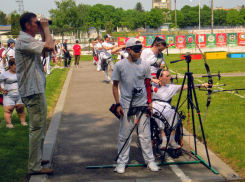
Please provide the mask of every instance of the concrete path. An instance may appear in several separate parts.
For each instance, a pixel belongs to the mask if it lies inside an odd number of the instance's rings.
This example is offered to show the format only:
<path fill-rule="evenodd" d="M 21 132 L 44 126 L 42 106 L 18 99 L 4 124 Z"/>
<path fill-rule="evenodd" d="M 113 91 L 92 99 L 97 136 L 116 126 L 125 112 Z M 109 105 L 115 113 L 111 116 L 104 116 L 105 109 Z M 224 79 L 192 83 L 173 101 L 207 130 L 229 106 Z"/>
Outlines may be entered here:
<path fill-rule="evenodd" d="M 114 160 L 117 154 L 117 145 L 119 125 L 119 120 L 109 112 L 109 108 L 114 101 L 112 93 L 112 84 L 104 82 L 104 72 L 97 72 L 95 66 L 90 62 L 80 62 L 80 68 L 74 68 L 62 120 L 60 127 L 53 159 L 52 163 L 52 167 L 56 172 L 49 177 L 48 181 L 70 182 L 71 181 L 126 181 L 130 182 L 151 181 L 157 182 L 158 181 L 216 181 L 225 181 L 225 178 L 220 175 L 216 175 L 201 164 L 195 164 L 167 166 L 162 166 L 160 172 L 151 172 L 145 167 L 135 167 L 127 168 L 125 174 L 120 174 L 113 172 L 114 168 L 94 169 L 86 169 L 86 166 L 93 166 L 110 165 L 115 164 Z M 141 152 L 136 145 L 136 136 L 134 132 L 134 138 L 131 147 L 130 163 L 136 164 L 139 163 L 144 163 Z M 187 152 L 184 151 L 182 156 L 174 161 L 179 161 L 196 160 L 192 157 L 190 160 Z M 156 154 L 157 161 L 160 162 L 158 154 Z M 189 150 L 185 144 L 184 150 Z M 170 157 L 168 160 L 171 161 Z"/>

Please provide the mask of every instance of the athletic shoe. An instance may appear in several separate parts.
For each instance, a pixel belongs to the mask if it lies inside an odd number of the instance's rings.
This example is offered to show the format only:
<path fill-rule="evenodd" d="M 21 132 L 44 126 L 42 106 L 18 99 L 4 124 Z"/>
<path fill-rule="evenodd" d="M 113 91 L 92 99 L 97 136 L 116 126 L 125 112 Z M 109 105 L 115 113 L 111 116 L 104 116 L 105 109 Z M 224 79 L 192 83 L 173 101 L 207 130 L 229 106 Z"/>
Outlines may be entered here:
<path fill-rule="evenodd" d="M 114 171 L 120 174 L 123 174 L 125 171 L 126 164 L 124 163 L 120 163 L 122 164 L 118 164 Z"/>
<path fill-rule="evenodd" d="M 21 123 L 23 126 L 27 126 L 29 125 L 25 122 L 21 122 Z"/>
<path fill-rule="evenodd" d="M 174 141 L 176 140 L 171 140 L 169 144 L 170 148 L 174 149 L 178 149 L 182 147 Z"/>
<path fill-rule="evenodd" d="M 163 139 L 162 144 L 161 143 L 158 147 L 159 150 L 165 150 L 166 149 L 167 141 L 168 140 L 164 140 Z"/>
<path fill-rule="evenodd" d="M 149 164 L 148 162 L 147 168 L 154 172 L 156 172 L 160 169 L 159 168 L 155 162 L 150 162 Z"/>
<path fill-rule="evenodd" d="M 11 124 L 6 124 L 6 127 L 10 129 L 13 129 L 15 127 Z"/>

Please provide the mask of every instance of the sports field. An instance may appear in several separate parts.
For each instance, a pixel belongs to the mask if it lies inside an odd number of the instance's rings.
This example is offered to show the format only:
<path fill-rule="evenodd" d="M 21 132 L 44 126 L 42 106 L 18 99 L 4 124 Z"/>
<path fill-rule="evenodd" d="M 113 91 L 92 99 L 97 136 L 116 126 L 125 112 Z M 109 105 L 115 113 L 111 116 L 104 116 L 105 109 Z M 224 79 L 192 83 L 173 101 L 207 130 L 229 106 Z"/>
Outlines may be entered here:
<path fill-rule="evenodd" d="M 225 162 L 233 168 L 241 177 L 245 178 L 245 150 L 244 143 L 245 135 L 244 131 L 245 125 L 244 119 L 245 115 L 244 112 L 245 90 L 243 91 L 239 91 L 239 95 L 235 95 L 235 93 L 224 92 L 214 93 L 211 96 L 211 103 L 208 110 L 207 115 L 204 121 L 204 129 L 207 142 L 209 148 Z M 222 76 L 222 73 L 234 73 L 245 72 L 244 58 L 237 59 L 227 58 L 228 59 L 206 60 L 210 68 L 211 74 L 217 74 L 219 70 Z M 222 77 L 220 81 L 219 81 L 218 77 L 213 77 L 213 81 L 214 85 L 223 84 L 227 84 L 226 86 L 222 86 L 223 89 L 236 89 L 245 88 L 245 81 L 244 77 Z M 165 57 L 169 68 L 170 69 L 179 73 L 184 74 L 187 69 L 187 65 L 185 61 L 179 62 L 174 64 L 170 64 L 170 61 L 180 59 L 180 55 L 170 55 Z M 205 69 L 203 60 L 193 60 L 190 65 L 190 71 L 196 74 L 207 74 Z M 202 118 L 206 110 L 207 96 L 207 92 L 196 89 L 198 101 L 201 112 Z M 195 83 L 205 82 L 208 79 L 200 78 L 196 78 Z M 176 95 L 172 101 L 172 105 L 176 105 L 179 95 Z M 185 103 L 181 108 L 187 115 L 187 104 Z M 199 126 L 196 113 L 195 118 L 196 120 L 195 125 L 197 130 Z M 182 101 L 187 97 L 187 93 L 183 91 Z M 183 123 L 186 129 L 188 129 L 187 118 Z M 202 139 L 201 131 L 199 131 L 198 136 L 200 140 Z M 183 79 L 179 79 L 178 85 L 182 83 Z M 221 87 L 212 89 L 216 90 Z"/>

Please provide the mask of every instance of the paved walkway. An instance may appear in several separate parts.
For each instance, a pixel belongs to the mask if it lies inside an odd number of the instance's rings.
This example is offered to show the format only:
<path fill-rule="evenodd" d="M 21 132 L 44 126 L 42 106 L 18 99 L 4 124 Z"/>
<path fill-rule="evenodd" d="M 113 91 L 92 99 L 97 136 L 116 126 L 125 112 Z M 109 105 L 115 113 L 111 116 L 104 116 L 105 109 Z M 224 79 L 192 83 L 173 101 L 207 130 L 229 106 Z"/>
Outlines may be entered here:
<path fill-rule="evenodd" d="M 128 181 L 202 181 L 226 181 L 221 175 L 216 175 L 201 164 L 195 164 L 168 166 L 161 166 L 162 170 L 158 172 L 151 172 L 145 167 L 135 167 L 127 168 L 125 174 L 120 174 L 113 172 L 114 168 L 94 169 L 86 169 L 86 166 L 91 166 L 112 165 L 117 154 L 117 145 L 119 125 L 119 120 L 109 112 L 109 108 L 114 101 L 112 93 L 112 85 L 104 82 L 104 72 L 97 72 L 95 66 L 90 62 L 81 62 L 80 68 L 74 68 L 66 103 L 60 128 L 53 160 L 52 167 L 56 172 L 49 177 L 48 181 L 62 182 L 79 181 L 107 181 L 111 180 Z M 144 163 L 142 155 L 135 142 L 136 138 L 134 133 L 134 139 L 131 148 L 130 163 Z M 176 161 L 184 161 L 188 160 L 188 154 L 185 154 Z M 187 150 L 187 145 L 183 147 Z M 159 158 L 157 158 L 160 163 Z"/>

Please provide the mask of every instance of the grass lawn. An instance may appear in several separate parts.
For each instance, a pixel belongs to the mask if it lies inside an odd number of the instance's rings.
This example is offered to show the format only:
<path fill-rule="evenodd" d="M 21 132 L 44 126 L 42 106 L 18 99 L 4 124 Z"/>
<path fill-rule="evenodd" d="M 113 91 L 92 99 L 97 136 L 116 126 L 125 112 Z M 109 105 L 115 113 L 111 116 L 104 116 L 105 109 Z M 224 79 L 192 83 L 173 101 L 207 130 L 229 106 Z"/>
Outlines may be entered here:
<path fill-rule="evenodd" d="M 227 59 L 222 59 L 206 60 L 208 65 L 209 65 L 211 73 L 214 74 L 218 73 L 219 70 L 221 74 L 222 77 L 222 73 L 232 73 L 245 72 L 245 58 L 225 58 Z M 180 73 L 184 74 L 187 70 L 187 64 L 185 61 L 177 62 L 179 63 L 170 64 L 170 61 L 176 60 L 180 60 L 180 54 L 170 54 L 168 57 L 165 53 L 165 59 L 168 66 L 170 70 L 176 71 L 176 70 Z M 206 70 L 204 66 L 204 61 L 202 60 L 192 60 L 190 64 L 190 71 L 194 73 L 195 74 L 206 74 Z"/>
<path fill-rule="evenodd" d="M 12 119 L 12 123 L 15 128 L 13 129 L 9 129 L 5 127 L 5 122 L 3 116 L 3 106 L 0 112 L 0 160 L 1 160 L 0 165 L 0 181 L 3 182 L 11 181 L 12 182 L 27 181 L 29 177 L 27 174 L 28 170 L 27 171 L 27 166 L 29 151 L 29 127 L 22 126 L 16 113 L 13 114 Z M 57 102 L 64 83 L 66 79 L 69 69 L 54 69 L 51 73 L 47 78 L 46 92 L 46 96 L 48 108 L 48 116 L 51 116 L 53 112 Z M 26 111 L 26 120 L 29 124 L 29 119 Z"/>
<path fill-rule="evenodd" d="M 245 136 L 244 127 L 245 129 L 244 115 L 245 99 L 234 95 L 227 92 L 221 92 L 212 94 L 211 103 L 206 117 L 204 121 L 204 130 L 207 142 L 209 148 L 227 164 L 233 168 L 241 177 L 245 178 L 245 151 L 244 142 Z M 214 83 L 225 83 L 228 85 L 222 88 L 226 89 L 239 88 L 244 88 L 245 81 L 244 77 L 223 77 L 221 82 L 217 80 L 219 79 L 214 78 Z M 206 103 L 207 99 L 206 92 L 197 90 L 196 88 L 198 101 L 201 112 L 202 118 L 206 109 Z M 173 97 L 172 105 L 176 106 L 179 94 Z M 199 126 L 198 118 L 196 113 L 195 116 L 195 124 L 196 130 Z M 187 116 L 187 102 L 180 108 L 185 111 Z M 182 102 L 186 97 L 186 91 L 184 91 L 182 97 Z M 188 128 L 187 119 L 183 123 L 186 129 Z M 245 91 L 240 91 L 239 94 L 245 96 Z M 202 138 L 201 129 L 198 134 L 200 139 Z M 181 78 L 179 84 L 184 80 Z"/>

